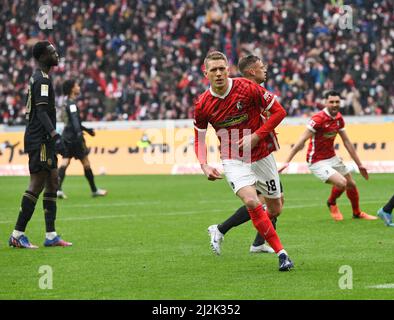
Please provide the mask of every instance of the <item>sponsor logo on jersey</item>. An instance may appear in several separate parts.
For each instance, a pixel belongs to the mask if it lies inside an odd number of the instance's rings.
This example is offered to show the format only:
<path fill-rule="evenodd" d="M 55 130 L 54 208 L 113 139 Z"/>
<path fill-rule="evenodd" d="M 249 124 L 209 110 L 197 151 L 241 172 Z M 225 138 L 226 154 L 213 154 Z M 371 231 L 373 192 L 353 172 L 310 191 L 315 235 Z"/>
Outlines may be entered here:
<path fill-rule="evenodd" d="M 49 86 L 45 84 L 41 84 L 41 96 L 48 96 L 49 88 Z"/>
<path fill-rule="evenodd" d="M 335 137 L 337 133 L 336 131 L 331 131 L 333 132 L 327 132 L 322 135 L 326 138 L 331 138 Z"/>
<path fill-rule="evenodd" d="M 248 118 L 248 114 L 245 114 L 241 115 L 229 118 L 223 121 L 216 123 L 215 122 L 215 126 L 220 127 L 229 127 L 235 125 L 237 125 L 247 120 Z"/>

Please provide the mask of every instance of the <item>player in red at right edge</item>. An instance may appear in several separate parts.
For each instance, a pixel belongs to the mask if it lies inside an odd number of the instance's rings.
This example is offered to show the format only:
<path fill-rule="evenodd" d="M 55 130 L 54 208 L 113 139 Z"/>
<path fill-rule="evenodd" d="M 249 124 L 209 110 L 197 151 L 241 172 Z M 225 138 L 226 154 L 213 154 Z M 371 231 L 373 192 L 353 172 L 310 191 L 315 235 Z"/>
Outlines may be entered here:
<path fill-rule="evenodd" d="M 330 196 L 327 202 L 332 218 L 337 221 L 343 220 L 343 216 L 335 202 L 346 189 L 346 194 L 351 203 L 353 212 L 353 218 L 369 220 L 376 220 L 377 217 L 369 215 L 361 211 L 359 205 L 359 195 L 355 181 L 353 179 L 349 169 L 336 154 L 334 148 L 334 141 L 338 132 L 348 152 L 357 165 L 362 176 L 368 181 L 368 172 L 361 162 L 344 128 L 345 124 L 343 117 L 339 111 L 340 101 L 340 94 L 333 90 L 325 93 L 325 108 L 313 116 L 310 120 L 306 130 L 301 136 L 299 141 L 292 148 L 289 155 L 284 164 L 278 171 L 281 172 L 288 167 L 290 162 L 298 151 L 302 150 L 306 141 L 310 139 L 307 156 L 308 167 L 313 174 L 322 181 L 333 185 Z"/>

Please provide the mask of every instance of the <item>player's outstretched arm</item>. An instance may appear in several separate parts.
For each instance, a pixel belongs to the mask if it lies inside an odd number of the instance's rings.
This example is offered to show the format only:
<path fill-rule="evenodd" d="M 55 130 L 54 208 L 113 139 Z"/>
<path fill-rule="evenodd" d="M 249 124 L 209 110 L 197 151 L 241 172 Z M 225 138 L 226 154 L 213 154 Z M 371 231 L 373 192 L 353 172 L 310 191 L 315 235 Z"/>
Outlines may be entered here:
<path fill-rule="evenodd" d="M 298 142 L 294 145 L 285 161 L 285 162 L 278 170 L 278 172 L 281 172 L 288 167 L 290 162 L 299 151 L 303 149 L 306 141 L 310 139 L 313 135 L 313 132 L 310 130 L 308 129 L 307 128 L 301 136 Z"/>
<path fill-rule="evenodd" d="M 196 155 L 199 161 L 202 170 L 206 176 L 207 176 L 208 180 L 213 181 L 217 179 L 222 179 L 220 172 L 216 169 L 212 167 L 207 164 L 207 150 L 205 141 L 206 133 L 206 129 L 200 129 L 196 127 L 195 128 L 194 130 L 195 132 L 194 147 Z"/>
<path fill-rule="evenodd" d="M 207 176 L 208 180 L 213 181 L 218 179 L 222 179 L 222 177 L 220 173 L 217 169 L 212 167 L 207 164 L 201 164 L 201 168 L 205 175 Z"/>
<path fill-rule="evenodd" d="M 358 167 L 361 175 L 367 180 L 368 180 L 369 176 L 367 170 L 363 165 L 360 159 L 357 154 L 355 149 L 348 136 L 346 132 L 347 131 L 341 130 L 343 131 L 339 131 L 339 135 L 340 135 L 346 149 L 351 157 L 354 161 Z"/>
<path fill-rule="evenodd" d="M 251 150 L 258 144 L 259 140 L 263 139 L 275 129 L 286 116 L 287 114 L 285 110 L 280 103 L 275 100 L 272 104 L 271 108 L 269 109 L 270 113 L 269 119 L 259 128 L 255 132 L 250 135 L 246 135 L 241 138 L 237 143 L 240 149 L 247 150 Z"/>

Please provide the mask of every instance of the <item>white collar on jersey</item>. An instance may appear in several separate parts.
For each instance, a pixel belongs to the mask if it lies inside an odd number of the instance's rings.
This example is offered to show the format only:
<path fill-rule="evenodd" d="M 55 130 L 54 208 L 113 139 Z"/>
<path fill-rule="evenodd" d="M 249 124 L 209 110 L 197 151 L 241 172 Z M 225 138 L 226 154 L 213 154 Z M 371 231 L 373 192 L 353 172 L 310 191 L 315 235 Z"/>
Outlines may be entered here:
<path fill-rule="evenodd" d="M 331 119 L 335 119 L 337 117 L 330 116 L 332 115 L 328 112 L 327 108 L 324 108 L 323 110 Z"/>
<path fill-rule="evenodd" d="M 229 84 L 227 89 L 225 93 L 223 95 L 219 95 L 215 93 L 212 89 L 212 87 L 209 88 L 209 90 L 212 96 L 222 99 L 223 99 L 228 95 L 232 88 L 233 83 L 233 79 L 229 78 L 228 79 L 228 84 Z"/>

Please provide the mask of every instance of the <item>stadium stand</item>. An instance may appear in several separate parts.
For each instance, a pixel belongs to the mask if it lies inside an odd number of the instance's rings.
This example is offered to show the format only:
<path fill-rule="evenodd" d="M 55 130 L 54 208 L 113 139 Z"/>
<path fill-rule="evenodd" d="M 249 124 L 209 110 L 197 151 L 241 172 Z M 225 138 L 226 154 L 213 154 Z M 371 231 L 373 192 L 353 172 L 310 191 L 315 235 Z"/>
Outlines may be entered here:
<path fill-rule="evenodd" d="M 52 30 L 41 30 L 36 20 L 41 0 L 3 0 L 0 10 L 0 124 L 21 125 L 24 121 L 24 103 L 28 80 L 33 68 L 32 62 L 25 63 L 31 56 L 31 46 L 39 39 L 48 39 L 54 43 L 61 56 L 61 64 L 52 74 L 60 106 L 61 100 L 61 83 L 68 78 L 76 78 L 81 82 L 82 94 L 79 104 L 83 121 L 178 119 L 192 118 L 193 99 L 208 86 L 201 72 L 202 61 L 208 51 L 213 48 L 223 51 L 235 65 L 241 55 L 251 53 L 261 56 L 269 66 L 267 88 L 277 94 L 290 116 L 308 116 L 322 107 L 319 100 L 323 90 L 335 88 L 341 91 L 344 101 L 341 111 L 346 115 L 369 115 L 392 114 L 394 109 L 394 6 L 392 1 L 372 1 L 366 0 L 344 1 L 352 7 L 352 29 L 341 29 L 338 24 L 341 15 L 336 1 L 326 2 L 314 0 L 301 1 L 249 0 L 226 1 L 222 0 L 131 0 L 71 1 L 51 0 L 50 4 L 53 10 L 54 25 Z M 237 75 L 234 67 L 231 74 Z"/>

